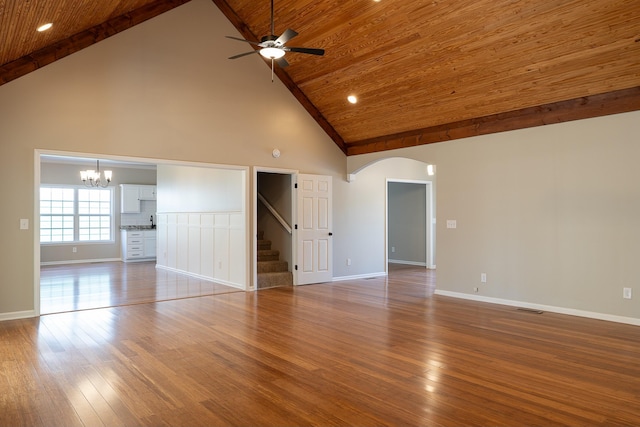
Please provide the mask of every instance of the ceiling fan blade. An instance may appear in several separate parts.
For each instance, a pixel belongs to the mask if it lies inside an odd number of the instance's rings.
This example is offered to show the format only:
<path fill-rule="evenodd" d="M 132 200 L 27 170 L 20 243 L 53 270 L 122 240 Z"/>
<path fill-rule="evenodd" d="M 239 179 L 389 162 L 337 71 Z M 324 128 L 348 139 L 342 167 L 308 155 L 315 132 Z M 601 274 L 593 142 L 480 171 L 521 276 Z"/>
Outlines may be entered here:
<path fill-rule="evenodd" d="M 288 41 L 293 38 L 297 36 L 298 34 L 297 32 L 291 29 L 286 29 L 285 32 L 276 39 L 275 42 L 276 45 L 283 45 Z"/>
<path fill-rule="evenodd" d="M 289 64 L 287 60 L 283 57 L 279 58 L 273 60 L 282 68 L 289 66 Z"/>
<path fill-rule="evenodd" d="M 256 51 L 247 52 L 240 54 L 235 55 L 228 58 L 229 59 L 236 59 L 245 56 L 253 54 L 260 52 L 256 50 Z"/>
<path fill-rule="evenodd" d="M 243 42 L 249 43 L 254 45 L 258 45 L 261 43 L 257 42 L 251 41 L 235 37 L 231 36 L 224 36 L 227 38 Z"/>
<path fill-rule="evenodd" d="M 310 54 L 317 55 L 321 56 L 324 55 L 325 51 L 324 49 L 313 48 L 293 47 L 284 47 L 284 50 L 292 52 Z"/>

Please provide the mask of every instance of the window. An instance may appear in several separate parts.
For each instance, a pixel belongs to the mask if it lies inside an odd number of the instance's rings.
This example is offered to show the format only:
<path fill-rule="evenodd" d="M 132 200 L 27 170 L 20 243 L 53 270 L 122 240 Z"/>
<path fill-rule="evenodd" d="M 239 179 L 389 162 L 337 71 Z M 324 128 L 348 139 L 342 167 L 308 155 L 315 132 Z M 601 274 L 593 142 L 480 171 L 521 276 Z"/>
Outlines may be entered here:
<path fill-rule="evenodd" d="M 41 226 L 40 239 L 40 243 L 51 242 L 70 242 L 74 241 L 74 217 L 75 193 L 74 189 L 66 188 L 61 188 L 41 187 L 40 192 L 40 228 Z"/>
<path fill-rule="evenodd" d="M 92 241 L 111 240 L 111 191 L 106 189 L 78 189 L 78 221 L 79 241 Z"/>
<path fill-rule="evenodd" d="M 113 192 L 111 188 L 104 189 L 65 187 L 55 187 L 41 186 L 40 191 L 40 243 L 89 242 L 113 241 L 113 215 L 112 206 Z"/>

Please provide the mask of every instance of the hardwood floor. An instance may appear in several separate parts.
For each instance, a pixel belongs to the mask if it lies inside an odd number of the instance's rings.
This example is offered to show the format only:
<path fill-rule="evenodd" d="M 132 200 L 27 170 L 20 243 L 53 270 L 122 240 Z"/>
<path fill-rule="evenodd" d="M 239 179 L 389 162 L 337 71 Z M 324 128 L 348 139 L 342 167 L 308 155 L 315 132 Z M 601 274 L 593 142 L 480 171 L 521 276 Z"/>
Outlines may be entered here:
<path fill-rule="evenodd" d="M 242 292 L 49 315 L 38 318 L 0 322 L 0 425 L 17 426 L 258 425 L 295 426 L 318 425 L 378 426 L 383 425 L 456 426 L 640 425 L 640 327 L 550 313 L 535 314 L 506 307 L 433 295 L 433 272 L 403 267 L 383 277 L 289 288 L 274 288 L 251 293 Z"/>
<path fill-rule="evenodd" d="M 47 314 L 79 310 L 119 306 L 232 292 L 245 292 L 235 288 L 165 270 L 155 268 L 155 261 L 129 263 L 117 262 L 48 266 L 41 267 L 40 293 L 41 297 L 41 314 Z"/>

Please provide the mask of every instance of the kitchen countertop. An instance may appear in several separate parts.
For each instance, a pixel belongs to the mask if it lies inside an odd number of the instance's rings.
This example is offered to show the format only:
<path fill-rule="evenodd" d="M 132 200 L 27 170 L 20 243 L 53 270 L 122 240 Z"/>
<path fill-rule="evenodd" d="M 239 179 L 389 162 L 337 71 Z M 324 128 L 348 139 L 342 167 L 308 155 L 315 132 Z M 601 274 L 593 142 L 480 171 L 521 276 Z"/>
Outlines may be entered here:
<path fill-rule="evenodd" d="M 154 224 L 154 226 L 148 225 L 130 225 L 128 226 L 122 226 L 121 225 L 120 230 L 155 230 L 156 228 Z"/>

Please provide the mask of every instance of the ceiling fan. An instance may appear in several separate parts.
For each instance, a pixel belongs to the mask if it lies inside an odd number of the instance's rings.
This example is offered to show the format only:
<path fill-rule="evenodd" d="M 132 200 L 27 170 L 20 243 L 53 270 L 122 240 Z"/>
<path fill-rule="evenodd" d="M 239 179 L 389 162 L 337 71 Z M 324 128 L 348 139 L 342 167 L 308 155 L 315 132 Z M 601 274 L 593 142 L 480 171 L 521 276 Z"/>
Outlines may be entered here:
<path fill-rule="evenodd" d="M 258 53 L 266 59 L 271 60 L 272 74 L 273 81 L 273 73 L 274 61 L 281 67 L 287 67 L 289 64 L 284 57 L 286 52 L 292 52 L 309 54 L 322 56 L 325 52 L 324 49 L 297 47 L 289 47 L 284 44 L 299 34 L 295 31 L 288 28 L 279 36 L 274 35 L 274 1 L 271 0 L 271 34 L 266 36 L 262 37 L 260 43 L 231 36 L 226 36 L 227 38 L 252 44 L 261 48 L 229 57 L 229 59 L 235 59 L 256 53 Z"/>

